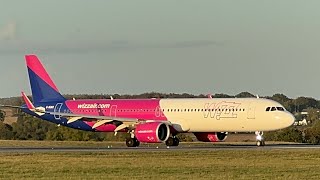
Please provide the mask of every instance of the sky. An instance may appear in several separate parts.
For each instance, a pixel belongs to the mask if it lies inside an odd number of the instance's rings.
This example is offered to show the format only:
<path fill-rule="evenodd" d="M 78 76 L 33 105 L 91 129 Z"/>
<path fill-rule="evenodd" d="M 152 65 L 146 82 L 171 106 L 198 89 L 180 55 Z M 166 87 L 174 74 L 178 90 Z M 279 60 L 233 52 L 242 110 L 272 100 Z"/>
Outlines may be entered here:
<path fill-rule="evenodd" d="M 264 96 L 282 93 L 292 98 L 306 96 L 320 99 L 319 69 L 320 65 L 320 1 L 314 0 L 303 1 L 297 0 L 270 0 L 266 1 L 246 0 L 239 1 L 217 0 L 114 0 L 57 0 L 53 1 L 33 0 L 24 1 L 16 0 L 1 0 L 0 13 L 0 80 L 1 84 L 0 97 L 19 96 L 21 91 L 31 94 L 24 59 L 24 54 L 37 54 L 63 94 L 114 94 L 137 94 L 153 91 L 167 93 L 189 93 L 194 94 L 223 93 L 233 95 L 246 91 Z"/>

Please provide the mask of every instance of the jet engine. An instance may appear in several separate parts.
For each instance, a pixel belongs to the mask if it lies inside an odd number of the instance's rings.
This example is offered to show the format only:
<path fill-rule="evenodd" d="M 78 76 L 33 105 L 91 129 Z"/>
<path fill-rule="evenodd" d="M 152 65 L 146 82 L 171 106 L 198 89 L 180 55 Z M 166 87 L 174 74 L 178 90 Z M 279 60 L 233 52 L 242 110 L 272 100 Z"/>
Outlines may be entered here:
<path fill-rule="evenodd" d="M 224 132 L 219 132 L 209 133 L 201 132 L 199 133 L 194 133 L 194 134 L 199 141 L 206 142 L 221 142 L 226 140 L 228 133 Z"/>
<path fill-rule="evenodd" d="M 166 123 L 153 122 L 152 123 L 148 123 L 140 124 L 137 125 L 135 131 L 135 135 L 136 139 L 140 142 L 153 143 L 159 143 L 167 141 L 170 135 L 170 129 L 169 125 L 165 124 Z"/>

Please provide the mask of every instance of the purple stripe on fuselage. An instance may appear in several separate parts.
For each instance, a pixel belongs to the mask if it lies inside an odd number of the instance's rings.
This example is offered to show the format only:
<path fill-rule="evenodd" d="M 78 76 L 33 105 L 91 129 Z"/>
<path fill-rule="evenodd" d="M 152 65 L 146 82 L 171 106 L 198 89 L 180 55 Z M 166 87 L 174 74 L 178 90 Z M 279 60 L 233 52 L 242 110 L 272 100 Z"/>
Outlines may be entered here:
<path fill-rule="evenodd" d="M 44 68 L 42 64 L 38 58 L 34 55 L 27 55 L 25 56 L 27 67 L 31 70 L 37 75 L 51 87 L 56 91 L 59 92 L 56 86 Z"/>
<path fill-rule="evenodd" d="M 84 114 L 98 116 L 106 116 L 124 118 L 128 118 L 148 120 L 168 120 L 164 115 L 160 106 L 160 99 L 155 99 L 141 100 L 137 99 L 133 100 L 124 100 L 118 99 L 120 100 L 69 100 L 65 102 L 67 107 L 69 108 L 72 113 L 77 114 Z"/>

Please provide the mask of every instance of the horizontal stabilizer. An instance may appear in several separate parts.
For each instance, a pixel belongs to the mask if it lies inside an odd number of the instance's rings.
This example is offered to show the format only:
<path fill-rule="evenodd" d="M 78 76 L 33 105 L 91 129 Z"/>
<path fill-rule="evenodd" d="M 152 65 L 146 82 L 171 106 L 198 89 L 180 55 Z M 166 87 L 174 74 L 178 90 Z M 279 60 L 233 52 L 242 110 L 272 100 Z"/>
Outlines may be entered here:
<path fill-rule="evenodd" d="M 29 110 L 34 112 L 35 113 L 40 116 L 43 116 L 45 113 L 45 108 L 41 107 L 37 107 L 37 108 L 35 107 L 27 96 L 24 92 L 21 92 L 23 100 L 25 101 L 26 105 Z"/>
<path fill-rule="evenodd" d="M 36 109 L 30 100 L 24 92 L 21 92 L 22 96 L 22 97 L 28 108 L 28 109 L 32 110 Z"/>
<path fill-rule="evenodd" d="M 1 105 L 0 103 L 0 108 L 3 108 L 1 107 L 6 108 L 10 108 L 23 109 L 27 109 L 20 106 L 4 105 Z"/>

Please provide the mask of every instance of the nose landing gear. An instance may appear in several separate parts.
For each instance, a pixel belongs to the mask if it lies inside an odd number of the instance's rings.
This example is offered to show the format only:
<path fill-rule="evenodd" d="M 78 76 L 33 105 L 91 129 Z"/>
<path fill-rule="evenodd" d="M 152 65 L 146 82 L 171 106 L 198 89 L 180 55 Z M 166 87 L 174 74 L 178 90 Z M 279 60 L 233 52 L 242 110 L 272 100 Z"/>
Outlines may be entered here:
<path fill-rule="evenodd" d="M 265 146 L 265 141 L 263 137 L 263 132 L 261 132 L 257 131 L 256 133 L 255 131 L 256 137 L 256 142 L 258 147 Z"/>

